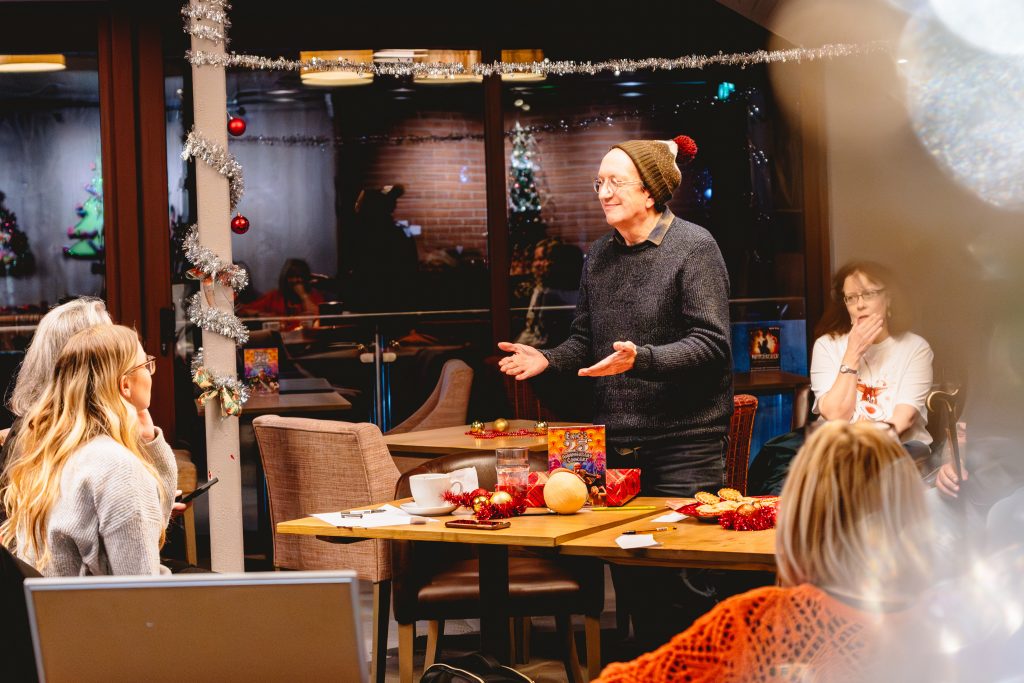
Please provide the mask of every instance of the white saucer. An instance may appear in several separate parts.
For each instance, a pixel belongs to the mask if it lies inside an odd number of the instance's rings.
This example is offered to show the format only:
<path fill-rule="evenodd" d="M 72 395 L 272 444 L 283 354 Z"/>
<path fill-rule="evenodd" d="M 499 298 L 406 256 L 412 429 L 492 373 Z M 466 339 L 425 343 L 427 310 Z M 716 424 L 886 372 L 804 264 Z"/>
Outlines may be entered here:
<path fill-rule="evenodd" d="M 432 506 L 422 507 L 418 506 L 412 501 L 400 504 L 400 508 L 404 511 L 412 515 L 429 516 L 433 516 L 446 515 L 452 512 L 458 506 L 453 504 L 446 504 L 438 506 Z"/>

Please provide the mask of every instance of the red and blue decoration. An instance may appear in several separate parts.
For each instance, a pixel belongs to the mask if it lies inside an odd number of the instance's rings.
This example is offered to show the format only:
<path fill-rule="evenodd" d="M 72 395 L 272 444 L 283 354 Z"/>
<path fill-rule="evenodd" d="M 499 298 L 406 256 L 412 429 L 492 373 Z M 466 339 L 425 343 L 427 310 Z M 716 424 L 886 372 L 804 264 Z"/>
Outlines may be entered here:
<path fill-rule="evenodd" d="M 235 117 L 230 117 L 226 128 L 231 136 L 238 137 L 242 135 L 246 132 L 246 123 L 244 119 L 240 117 L 234 116 Z"/>
<path fill-rule="evenodd" d="M 231 221 L 231 230 L 236 234 L 242 235 L 249 231 L 250 225 L 249 219 L 238 213 Z"/>

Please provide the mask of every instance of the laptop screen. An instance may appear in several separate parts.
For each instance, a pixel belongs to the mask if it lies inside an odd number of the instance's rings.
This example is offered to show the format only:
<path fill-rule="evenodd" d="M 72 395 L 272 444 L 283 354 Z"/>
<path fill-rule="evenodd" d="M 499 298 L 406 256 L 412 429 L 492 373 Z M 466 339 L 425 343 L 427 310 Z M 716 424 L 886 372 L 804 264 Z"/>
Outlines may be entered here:
<path fill-rule="evenodd" d="M 253 680 L 366 681 L 366 666 L 358 623 L 358 592 L 354 572 L 270 572 L 242 574 L 192 574 L 158 577 L 101 577 L 27 579 L 25 589 L 40 681 L 208 681 Z"/>

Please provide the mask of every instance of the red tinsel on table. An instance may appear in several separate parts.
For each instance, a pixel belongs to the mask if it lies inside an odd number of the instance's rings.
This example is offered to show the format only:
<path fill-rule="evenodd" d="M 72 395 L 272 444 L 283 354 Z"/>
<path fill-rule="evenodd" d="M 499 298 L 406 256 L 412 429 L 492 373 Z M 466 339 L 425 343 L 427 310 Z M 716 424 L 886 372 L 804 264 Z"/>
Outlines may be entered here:
<path fill-rule="evenodd" d="M 544 435 L 544 433 L 539 431 L 527 429 L 520 429 L 512 431 L 504 431 L 486 430 L 479 432 L 468 431 L 464 434 L 477 438 L 490 439 L 512 437 L 531 437 Z"/>
<path fill-rule="evenodd" d="M 527 507 L 527 501 L 525 496 L 511 493 L 512 501 L 503 503 L 491 503 L 489 499 L 492 494 L 484 489 L 480 488 L 467 493 L 454 493 L 450 491 L 443 493 L 443 499 L 448 503 L 466 507 L 474 510 L 475 518 L 482 521 L 493 519 L 504 519 L 523 514 Z M 475 500 L 486 497 L 486 501 Z"/>
<path fill-rule="evenodd" d="M 725 529 L 741 531 L 762 530 L 774 528 L 776 523 L 776 507 L 772 505 L 766 505 L 759 508 L 753 513 L 746 515 L 733 511 L 724 512 L 718 518 L 719 525 Z"/>

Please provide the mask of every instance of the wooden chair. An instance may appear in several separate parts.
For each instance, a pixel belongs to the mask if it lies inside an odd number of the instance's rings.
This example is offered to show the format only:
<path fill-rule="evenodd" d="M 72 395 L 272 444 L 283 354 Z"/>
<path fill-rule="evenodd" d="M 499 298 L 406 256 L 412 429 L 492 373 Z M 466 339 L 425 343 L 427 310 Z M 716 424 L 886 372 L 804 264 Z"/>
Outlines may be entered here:
<path fill-rule="evenodd" d="M 400 424 L 390 430 L 387 434 L 395 434 L 461 425 L 465 424 L 474 374 L 472 368 L 460 359 L 450 359 L 444 363 L 436 386 L 431 394 L 420 408 Z"/>
<path fill-rule="evenodd" d="M 272 528 L 279 522 L 303 517 L 312 512 L 352 509 L 391 499 L 399 476 L 378 427 L 372 424 L 284 417 L 270 415 L 255 418 L 253 425 L 266 478 Z M 377 539 L 342 545 L 330 544 L 312 538 L 279 533 L 272 534 L 275 568 L 301 570 L 352 569 L 363 579 L 373 582 L 374 594 L 371 678 L 379 683 L 384 682 L 392 573 L 390 549 L 387 541 Z"/>
<path fill-rule="evenodd" d="M 753 427 L 758 404 L 758 400 L 754 395 L 739 394 L 734 396 L 734 411 L 730 420 L 729 441 L 725 464 L 726 485 L 745 494 L 747 486 L 747 478 Z"/>

